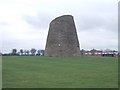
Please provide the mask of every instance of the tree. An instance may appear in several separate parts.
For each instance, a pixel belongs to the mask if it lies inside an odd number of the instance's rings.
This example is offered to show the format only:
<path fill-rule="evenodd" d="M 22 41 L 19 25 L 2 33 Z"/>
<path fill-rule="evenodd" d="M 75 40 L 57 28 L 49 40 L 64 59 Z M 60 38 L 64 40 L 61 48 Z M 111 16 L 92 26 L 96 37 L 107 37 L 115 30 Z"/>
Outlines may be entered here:
<path fill-rule="evenodd" d="M 2 56 L 2 52 L 0 52 L 0 56 Z"/>
<path fill-rule="evenodd" d="M 28 50 L 26 50 L 27 55 L 29 55 L 30 51 Z"/>
<path fill-rule="evenodd" d="M 39 49 L 37 52 L 38 57 L 39 56 L 41 55 L 41 51 Z"/>
<path fill-rule="evenodd" d="M 27 50 L 24 50 L 24 55 L 27 55 Z"/>
<path fill-rule="evenodd" d="M 32 48 L 31 50 L 31 54 L 34 56 L 35 56 L 36 50 L 37 49 Z"/>
<path fill-rule="evenodd" d="M 41 56 L 44 56 L 45 50 L 41 50 Z"/>
<path fill-rule="evenodd" d="M 24 52 L 23 49 L 20 49 L 20 53 L 22 56 Z"/>
<path fill-rule="evenodd" d="M 17 55 L 17 49 L 12 49 L 12 55 Z"/>

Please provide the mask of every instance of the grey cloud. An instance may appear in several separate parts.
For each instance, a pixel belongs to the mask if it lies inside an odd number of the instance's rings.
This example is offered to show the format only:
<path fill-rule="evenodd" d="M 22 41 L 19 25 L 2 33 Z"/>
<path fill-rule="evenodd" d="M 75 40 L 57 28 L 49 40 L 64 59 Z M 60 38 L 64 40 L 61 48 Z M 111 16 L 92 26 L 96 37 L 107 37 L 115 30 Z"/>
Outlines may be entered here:
<path fill-rule="evenodd" d="M 0 22 L 0 26 L 7 26 L 10 25 L 6 22 Z"/>
<path fill-rule="evenodd" d="M 33 26 L 35 28 L 45 28 L 49 25 L 50 19 L 50 17 L 46 15 L 40 14 L 36 15 L 38 16 L 24 16 L 23 18 L 28 24 Z"/>
<path fill-rule="evenodd" d="M 87 5 L 89 6 L 84 6 L 84 8 L 80 9 L 79 12 L 76 13 L 76 24 L 79 29 L 82 30 L 98 29 L 99 28 L 103 29 L 110 30 L 117 32 L 118 26 L 118 18 L 117 7 L 117 3 L 112 1 L 109 2 L 109 3 L 102 1 L 101 0 L 99 4 L 98 2 L 100 1 L 95 1 L 97 2 L 90 2 L 92 3 Z"/>
<path fill-rule="evenodd" d="M 111 16 L 107 15 L 109 16 L 98 15 L 100 16 L 95 15 L 91 16 L 87 15 L 83 16 L 76 17 L 79 19 L 76 20 L 77 26 L 79 30 L 83 30 L 98 29 L 102 29 L 111 30 L 117 32 L 118 27 L 117 24 L 117 18 L 115 17 L 111 18 Z"/>

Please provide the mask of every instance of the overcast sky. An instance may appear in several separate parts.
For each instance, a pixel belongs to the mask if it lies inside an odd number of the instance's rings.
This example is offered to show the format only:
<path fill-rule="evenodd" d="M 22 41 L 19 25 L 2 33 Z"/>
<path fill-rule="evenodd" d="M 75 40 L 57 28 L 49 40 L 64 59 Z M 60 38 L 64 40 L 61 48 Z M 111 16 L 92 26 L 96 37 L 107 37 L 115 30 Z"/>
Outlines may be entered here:
<path fill-rule="evenodd" d="M 80 45 L 80 49 L 85 49 L 87 50 L 95 48 L 96 49 L 113 49 L 117 50 L 118 48 L 118 1 L 120 0 L 0 0 L 0 31 L 1 37 L 0 42 L 1 44 L 0 49 L 4 52 L 11 52 L 11 50 L 15 48 L 19 50 L 20 49 L 29 49 L 33 48 L 40 49 L 45 49 L 45 46 L 48 32 L 49 28 L 49 23 L 55 18 L 62 15 L 73 15 L 74 17 L 75 22 L 79 41 Z"/>

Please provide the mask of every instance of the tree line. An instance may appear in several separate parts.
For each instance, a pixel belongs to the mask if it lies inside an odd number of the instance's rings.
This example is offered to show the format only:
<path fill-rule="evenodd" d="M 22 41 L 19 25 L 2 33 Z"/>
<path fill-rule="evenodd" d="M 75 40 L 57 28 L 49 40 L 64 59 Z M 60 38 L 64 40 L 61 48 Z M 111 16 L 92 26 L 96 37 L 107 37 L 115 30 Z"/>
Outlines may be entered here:
<path fill-rule="evenodd" d="M 20 49 L 19 51 L 16 49 L 12 49 L 11 53 L 7 54 L 2 54 L 2 56 L 44 56 L 44 50 L 38 50 L 34 48 L 30 49 L 32 50 L 25 50 L 27 49 L 23 50 L 25 49 Z"/>

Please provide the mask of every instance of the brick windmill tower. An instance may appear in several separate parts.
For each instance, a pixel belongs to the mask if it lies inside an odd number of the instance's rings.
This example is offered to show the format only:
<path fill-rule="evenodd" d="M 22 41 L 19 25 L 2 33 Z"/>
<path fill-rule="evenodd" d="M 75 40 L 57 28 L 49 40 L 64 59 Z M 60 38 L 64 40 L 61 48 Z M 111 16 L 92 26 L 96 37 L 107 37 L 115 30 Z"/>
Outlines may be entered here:
<path fill-rule="evenodd" d="M 80 56 L 80 50 L 79 43 L 78 39 L 75 25 L 74 21 L 73 16 L 69 15 L 64 15 L 56 18 L 52 21 L 51 22 L 49 28 L 48 36 L 47 38 L 45 50 L 45 56 Z"/>

